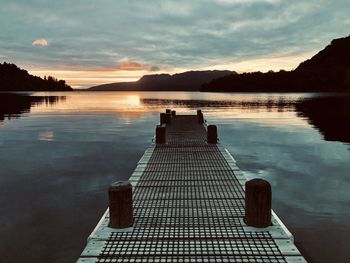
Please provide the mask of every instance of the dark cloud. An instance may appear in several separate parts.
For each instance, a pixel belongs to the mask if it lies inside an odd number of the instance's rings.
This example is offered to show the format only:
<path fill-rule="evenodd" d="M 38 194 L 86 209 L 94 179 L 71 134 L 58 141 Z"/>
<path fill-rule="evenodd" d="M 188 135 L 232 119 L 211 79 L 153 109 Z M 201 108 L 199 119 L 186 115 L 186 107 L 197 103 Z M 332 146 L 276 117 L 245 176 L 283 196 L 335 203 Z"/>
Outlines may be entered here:
<path fill-rule="evenodd" d="M 150 69 L 150 71 L 159 71 L 161 68 L 158 66 L 151 66 Z"/>
<path fill-rule="evenodd" d="M 0 14 L 0 21 L 2 32 L 0 36 L 0 54 L 13 62 L 55 66 L 64 65 L 87 67 L 112 67 L 125 61 L 136 61 L 141 65 L 163 65 L 167 67 L 192 67 L 216 65 L 226 61 L 232 62 L 264 56 L 271 56 L 278 53 L 300 54 L 317 50 L 329 43 L 331 39 L 349 34 L 350 19 L 348 18 L 349 0 L 325 1 L 246 0 L 165 1 L 161 0 L 149 1 L 114 1 L 110 0 L 92 1 L 75 1 L 65 0 L 48 2 L 37 0 L 18 1 L 2 0 Z M 50 45 L 44 49 L 36 49 L 31 46 L 33 39 L 50 39 Z M 149 70 L 158 70 L 157 66 L 150 66 Z"/>

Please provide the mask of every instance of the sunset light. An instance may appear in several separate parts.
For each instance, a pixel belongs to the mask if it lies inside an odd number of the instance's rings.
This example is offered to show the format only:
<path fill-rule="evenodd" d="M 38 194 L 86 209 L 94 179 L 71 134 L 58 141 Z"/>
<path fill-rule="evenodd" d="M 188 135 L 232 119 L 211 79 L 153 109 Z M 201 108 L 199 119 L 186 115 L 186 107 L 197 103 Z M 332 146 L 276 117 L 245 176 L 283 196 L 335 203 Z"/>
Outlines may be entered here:
<path fill-rule="evenodd" d="M 136 81 L 145 74 L 149 73 L 144 70 L 131 70 L 133 71 L 125 70 L 106 70 L 100 69 L 92 70 L 71 70 L 67 69 L 63 70 L 51 69 L 30 69 L 29 72 L 34 75 L 40 76 L 42 77 L 52 75 L 56 76 L 61 79 L 65 79 L 69 85 L 77 89 L 87 88 L 92 86 L 106 83 L 119 82 L 123 82 Z"/>
<path fill-rule="evenodd" d="M 0 0 L 0 208 L 0 263 L 24 263 L 179 262 L 234 262 L 335 263 L 350 262 L 350 29 L 350 0 L 196 0 L 118 0 Z"/>

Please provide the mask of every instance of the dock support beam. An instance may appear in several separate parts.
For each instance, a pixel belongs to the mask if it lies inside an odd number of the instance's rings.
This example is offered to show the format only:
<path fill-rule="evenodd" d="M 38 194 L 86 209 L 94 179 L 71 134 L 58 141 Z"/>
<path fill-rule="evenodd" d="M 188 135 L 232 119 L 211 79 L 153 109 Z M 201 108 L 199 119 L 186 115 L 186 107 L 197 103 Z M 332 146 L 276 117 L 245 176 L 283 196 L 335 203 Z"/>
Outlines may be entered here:
<path fill-rule="evenodd" d="M 254 179 L 246 182 L 245 187 L 245 222 L 247 225 L 259 228 L 263 228 L 271 226 L 271 209 L 272 193 L 270 184 L 266 181 L 262 179 Z"/>
<path fill-rule="evenodd" d="M 109 227 L 114 228 L 127 228 L 133 226 L 133 216 L 132 193 L 132 186 L 129 181 L 123 182 L 125 181 L 119 181 L 111 184 L 108 190 L 109 198 L 109 214 L 110 218 L 109 223 Z"/>
<path fill-rule="evenodd" d="M 156 129 L 156 143 L 159 144 L 164 144 L 166 141 L 166 128 L 163 126 L 157 126 Z"/>
<path fill-rule="evenodd" d="M 209 125 L 207 128 L 207 142 L 211 144 L 216 144 L 217 142 L 217 129 L 216 125 Z"/>

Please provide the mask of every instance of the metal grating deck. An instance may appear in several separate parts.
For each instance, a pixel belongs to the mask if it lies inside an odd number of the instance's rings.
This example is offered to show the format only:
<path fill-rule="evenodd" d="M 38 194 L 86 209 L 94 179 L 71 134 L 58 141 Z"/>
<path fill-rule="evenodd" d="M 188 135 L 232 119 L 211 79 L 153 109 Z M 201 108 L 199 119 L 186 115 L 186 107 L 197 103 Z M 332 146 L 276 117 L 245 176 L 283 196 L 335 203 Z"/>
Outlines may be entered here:
<path fill-rule="evenodd" d="M 88 240 L 88 243 L 78 262 L 211 262 L 306 262 L 294 244 L 293 237 L 273 212 L 273 225 L 264 229 L 258 229 L 246 226 L 242 219 L 244 215 L 244 175 L 239 170 L 234 159 L 220 144 L 212 145 L 206 143 L 206 126 L 197 123 L 197 117 L 185 115 L 173 117 L 170 125 L 166 127 L 167 144 L 161 145 L 152 145 L 144 154 L 130 179 L 133 185 L 134 213 L 135 220 L 133 228 L 119 230 L 108 228 L 108 209 Z"/>

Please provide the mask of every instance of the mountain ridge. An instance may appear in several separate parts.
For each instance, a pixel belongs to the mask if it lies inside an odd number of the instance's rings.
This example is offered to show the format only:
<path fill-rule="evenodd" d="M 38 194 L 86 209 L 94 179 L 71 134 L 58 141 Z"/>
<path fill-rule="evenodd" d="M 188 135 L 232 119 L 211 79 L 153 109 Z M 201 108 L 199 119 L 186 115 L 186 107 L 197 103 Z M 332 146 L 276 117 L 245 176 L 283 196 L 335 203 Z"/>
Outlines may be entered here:
<path fill-rule="evenodd" d="M 330 44 L 311 58 L 300 63 L 296 69 L 291 71 L 284 71 L 263 73 L 259 72 L 245 73 L 218 78 L 208 83 L 202 85 L 201 91 L 222 92 L 329 92 L 350 91 L 350 36 L 332 40 Z"/>
<path fill-rule="evenodd" d="M 227 75 L 236 73 L 231 71 L 225 70 L 217 70 L 195 71 L 192 70 L 180 73 L 173 74 L 173 75 L 164 73 L 158 74 L 145 75 L 137 81 L 133 82 L 122 82 L 98 85 L 90 88 L 87 90 L 94 91 L 199 91 L 202 84 L 217 78 Z"/>

